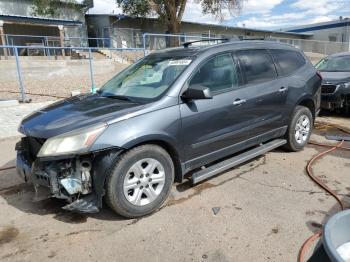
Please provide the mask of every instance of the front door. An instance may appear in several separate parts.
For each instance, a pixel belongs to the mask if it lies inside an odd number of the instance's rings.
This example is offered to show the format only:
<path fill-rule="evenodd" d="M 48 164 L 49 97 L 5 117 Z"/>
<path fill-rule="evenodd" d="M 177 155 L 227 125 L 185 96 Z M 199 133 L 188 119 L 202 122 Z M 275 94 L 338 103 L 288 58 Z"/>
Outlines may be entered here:
<path fill-rule="evenodd" d="M 203 162 L 207 162 L 216 158 L 219 155 L 225 156 L 224 149 L 230 146 L 245 139 L 247 133 L 245 128 L 248 124 L 246 101 L 247 99 L 246 94 L 240 85 L 240 77 L 236 65 L 233 60 L 231 53 L 225 53 L 214 56 L 202 64 L 188 82 L 188 86 L 197 85 L 208 87 L 213 95 L 213 99 L 194 100 L 181 103 L 180 108 L 182 123 L 183 138 L 186 155 L 187 165 L 192 166 L 198 166 Z"/>

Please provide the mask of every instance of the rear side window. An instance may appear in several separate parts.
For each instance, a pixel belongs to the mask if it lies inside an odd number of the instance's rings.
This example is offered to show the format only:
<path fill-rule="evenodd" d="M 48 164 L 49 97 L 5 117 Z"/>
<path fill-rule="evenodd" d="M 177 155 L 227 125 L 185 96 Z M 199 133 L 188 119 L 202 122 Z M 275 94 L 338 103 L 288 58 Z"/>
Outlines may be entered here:
<path fill-rule="evenodd" d="M 273 57 L 276 63 L 278 72 L 279 75 L 284 76 L 289 75 L 293 73 L 303 66 L 306 62 L 304 58 L 299 52 L 288 50 L 277 50 L 273 49 L 271 50 L 270 50 Z"/>
<path fill-rule="evenodd" d="M 266 50 L 243 50 L 236 53 L 239 60 L 247 82 L 250 83 L 257 83 L 273 79 L 277 77 L 275 67 L 271 57 Z"/>
<path fill-rule="evenodd" d="M 224 90 L 233 88 L 238 86 L 238 74 L 234 62 L 230 53 L 218 55 L 204 63 L 197 71 L 189 82 L 189 86 L 200 85 L 207 87 L 214 93 L 216 92 L 220 92 Z"/>

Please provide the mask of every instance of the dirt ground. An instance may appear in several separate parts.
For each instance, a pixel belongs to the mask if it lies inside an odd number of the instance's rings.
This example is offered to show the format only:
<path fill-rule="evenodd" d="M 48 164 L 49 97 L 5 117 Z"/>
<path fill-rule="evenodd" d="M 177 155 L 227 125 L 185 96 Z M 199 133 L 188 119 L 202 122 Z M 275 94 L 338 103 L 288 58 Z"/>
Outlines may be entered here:
<path fill-rule="evenodd" d="M 287 153 L 278 149 L 192 188 L 188 183 L 174 186 L 170 200 L 157 213 L 141 219 L 125 219 L 116 215 L 106 207 L 97 215 L 84 215 L 65 212 L 60 208 L 65 203 L 52 199 L 32 203 L 33 192 L 32 187 L 23 183 L 12 169 L 0 172 L 0 261 L 173 261 L 296 261 L 300 246 L 312 233 L 318 231 L 331 215 L 340 210 L 336 201 L 313 183 L 306 174 L 305 169 L 308 160 L 326 148 L 308 145 L 303 152 Z M 337 191 L 346 204 L 350 207 L 350 153 L 338 150 L 315 163 L 314 172 L 331 188 Z M 0 167 L 13 166 L 15 157 L 14 145 L 17 139 L 13 138 L 0 141 Z M 350 130 L 350 118 L 329 115 L 317 118 L 320 123 L 334 123 Z M 332 143 L 324 139 L 323 135 L 327 133 L 336 133 L 337 130 L 319 123 L 311 140 Z"/>
<path fill-rule="evenodd" d="M 55 79 L 47 80 L 46 75 L 42 80 L 26 78 L 24 80 L 25 91 L 27 98 L 30 98 L 34 102 L 44 102 L 67 97 L 70 97 L 72 91 L 79 91 L 82 93 L 90 92 L 91 88 L 91 80 L 89 75 L 78 75 L 76 76 L 71 76 L 55 77 Z M 14 81 L 0 81 L 0 99 L 20 99 L 20 94 L 18 81 L 14 77 Z M 102 75 L 95 75 L 94 79 L 96 87 L 100 87 L 106 82 L 112 78 L 116 73 L 115 72 Z"/>

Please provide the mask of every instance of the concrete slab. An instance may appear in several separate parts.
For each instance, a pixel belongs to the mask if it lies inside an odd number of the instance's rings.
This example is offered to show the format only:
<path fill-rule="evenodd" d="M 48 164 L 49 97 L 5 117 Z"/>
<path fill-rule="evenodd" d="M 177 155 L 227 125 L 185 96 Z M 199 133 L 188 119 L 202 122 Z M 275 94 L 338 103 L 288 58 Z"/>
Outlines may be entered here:
<path fill-rule="evenodd" d="M 0 108 L 5 107 L 18 105 L 19 103 L 19 101 L 14 99 L 12 100 L 4 100 L 0 99 Z"/>
<path fill-rule="evenodd" d="M 305 150 L 297 153 L 287 153 L 279 149 L 269 153 L 197 186 L 192 187 L 187 183 L 174 185 L 170 199 L 156 214 L 140 219 L 125 219 L 116 215 L 106 207 L 98 214 L 90 216 L 65 212 L 59 208 L 65 204 L 59 200 L 50 199 L 36 203 L 32 203 L 33 189 L 19 179 L 14 170 L 0 171 L 0 261 L 147 261 L 202 261 L 296 261 L 299 249 L 306 238 L 322 228 L 322 224 L 333 214 L 339 210 L 336 201 L 313 183 L 305 173 L 305 164 L 317 153 L 326 149 L 315 146 L 308 146 Z M 349 206 L 350 202 L 349 152 L 337 151 L 314 163 L 314 171 L 330 188 L 335 189 Z M 13 165 L 15 156 L 14 147 L 17 139 L 7 139 L 0 142 L 0 168 Z M 318 141 L 324 141 L 322 130 L 317 130 L 311 139 Z M 342 118 L 341 125 L 350 128 L 350 118 Z M 214 214 L 213 208 L 221 211 Z"/>

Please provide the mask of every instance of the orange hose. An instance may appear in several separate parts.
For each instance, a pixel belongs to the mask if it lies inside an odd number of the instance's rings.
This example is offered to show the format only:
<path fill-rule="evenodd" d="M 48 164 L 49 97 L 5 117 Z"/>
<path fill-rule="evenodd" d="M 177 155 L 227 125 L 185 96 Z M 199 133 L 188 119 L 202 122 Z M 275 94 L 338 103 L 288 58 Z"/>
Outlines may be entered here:
<path fill-rule="evenodd" d="M 308 143 L 313 145 L 325 147 L 333 147 L 336 145 L 328 144 L 324 144 L 313 141 L 309 141 Z M 337 149 L 350 150 L 350 148 L 348 147 L 338 146 Z"/>
<path fill-rule="evenodd" d="M 310 248 L 311 244 L 320 237 L 321 237 L 322 233 L 322 231 L 318 231 L 318 232 L 309 237 L 303 244 L 300 250 L 299 255 L 298 261 L 300 262 L 304 262 L 305 260 L 306 251 Z"/>
<path fill-rule="evenodd" d="M 308 163 L 306 169 L 309 176 L 313 181 L 330 194 L 335 198 L 341 207 L 342 211 L 343 210 L 345 209 L 344 205 L 340 199 L 335 192 L 334 192 L 330 189 L 320 180 L 315 176 L 314 175 L 311 168 L 312 164 L 318 159 L 326 154 L 336 150 L 337 148 L 341 147 L 344 142 L 344 140 L 341 141 L 341 142 L 329 149 L 325 151 L 320 153 L 312 158 Z"/>
<path fill-rule="evenodd" d="M 342 148 L 340 149 L 350 150 L 350 149 L 346 147 L 342 147 L 344 140 L 341 141 L 341 142 L 336 145 L 331 145 L 323 144 L 315 142 L 310 142 L 310 144 L 312 144 L 327 147 L 331 147 L 331 148 L 318 154 L 311 159 L 308 163 L 306 167 L 306 169 L 307 173 L 312 180 L 318 185 L 335 198 L 343 211 L 345 208 L 344 204 L 334 191 L 333 191 L 329 188 L 320 180 L 313 174 L 311 167 L 314 162 L 318 159 L 327 154 L 336 150 L 337 149 Z M 305 260 L 305 255 L 307 251 L 310 247 L 312 243 L 316 240 L 321 237 L 323 231 L 319 231 L 308 238 L 303 244 L 300 249 L 298 261 L 300 262 L 304 262 Z"/>

